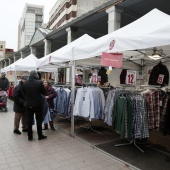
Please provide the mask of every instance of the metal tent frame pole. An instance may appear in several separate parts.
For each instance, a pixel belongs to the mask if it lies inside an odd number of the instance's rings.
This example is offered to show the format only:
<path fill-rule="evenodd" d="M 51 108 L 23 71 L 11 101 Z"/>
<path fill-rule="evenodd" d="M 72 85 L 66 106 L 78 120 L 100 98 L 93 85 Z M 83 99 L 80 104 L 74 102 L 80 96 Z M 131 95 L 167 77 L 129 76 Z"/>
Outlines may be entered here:
<path fill-rule="evenodd" d="M 71 73 L 72 78 L 71 85 L 72 85 L 71 88 L 72 86 L 71 93 L 71 131 L 70 135 L 73 136 L 74 136 L 74 117 L 73 112 L 75 100 L 75 67 L 76 61 L 73 60 L 72 63 L 71 69 L 72 67 L 71 71 L 72 69 L 72 75 Z"/>

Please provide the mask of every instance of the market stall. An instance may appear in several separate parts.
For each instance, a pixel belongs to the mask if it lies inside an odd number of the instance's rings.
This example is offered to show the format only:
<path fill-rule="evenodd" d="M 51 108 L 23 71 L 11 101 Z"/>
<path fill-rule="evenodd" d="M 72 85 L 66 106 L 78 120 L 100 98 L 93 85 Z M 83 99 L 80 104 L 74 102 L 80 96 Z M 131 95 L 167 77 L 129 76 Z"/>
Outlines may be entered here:
<path fill-rule="evenodd" d="M 71 61 L 72 67 L 72 91 L 76 90 L 75 89 L 75 65 L 83 65 L 83 60 L 85 65 L 96 65 L 100 65 L 100 63 L 94 61 L 99 60 L 101 56 L 103 52 L 111 53 L 115 53 L 119 52 L 123 53 L 123 57 L 124 61 L 128 61 L 135 64 L 138 64 L 138 66 L 143 68 L 145 65 L 145 61 L 148 65 L 156 62 L 152 61 L 158 59 L 163 59 L 164 61 L 168 61 L 167 55 L 170 54 L 170 52 L 168 48 L 169 44 L 170 30 L 170 16 L 156 9 L 155 9 L 150 12 L 139 19 L 128 25 L 118 30 L 107 35 L 92 41 L 86 44 L 74 48 L 70 51 L 69 55 L 66 55 L 62 58 L 58 56 L 54 56 L 55 60 L 51 61 L 50 63 Z M 74 134 L 74 118 L 73 114 L 74 102 L 74 93 L 72 93 L 72 113 L 71 133 Z M 154 55 L 151 55 L 156 52 L 159 52 L 159 58 L 154 58 Z M 94 62 L 90 62 L 92 57 Z M 139 59 L 136 61 L 134 60 Z M 159 19 L 159 25 L 158 21 Z M 46 64 L 41 64 L 44 65 Z"/>

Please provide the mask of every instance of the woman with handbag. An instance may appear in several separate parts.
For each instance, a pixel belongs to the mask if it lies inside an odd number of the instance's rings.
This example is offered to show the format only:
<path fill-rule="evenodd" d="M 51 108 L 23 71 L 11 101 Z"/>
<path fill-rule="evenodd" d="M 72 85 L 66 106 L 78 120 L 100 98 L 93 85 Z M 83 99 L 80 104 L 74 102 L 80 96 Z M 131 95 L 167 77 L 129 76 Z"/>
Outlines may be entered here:
<path fill-rule="evenodd" d="M 47 80 L 44 80 L 43 83 L 46 90 L 46 96 L 45 97 L 47 101 L 49 106 L 49 110 L 53 110 L 54 108 L 54 99 L 56 96 L 56 92 L 55 91 L 51 86 Z M 53 120 L 51 116 L 51 120 L 49 122 L 50 128 L 51 126 L 51 130 L 55 130 L 53 123 Z M 45 123 L 44 126 L 43 130 L 47 130 L 48 128 L 48 123 Z"/>

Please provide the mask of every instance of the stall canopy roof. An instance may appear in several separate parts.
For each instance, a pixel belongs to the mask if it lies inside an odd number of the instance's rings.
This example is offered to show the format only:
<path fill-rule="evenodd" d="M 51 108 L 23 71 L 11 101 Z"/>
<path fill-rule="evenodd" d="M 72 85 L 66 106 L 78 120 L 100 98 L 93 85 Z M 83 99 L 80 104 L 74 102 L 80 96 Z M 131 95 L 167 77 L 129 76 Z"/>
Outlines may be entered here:
<path fill-rule="evenodd" d="M 128 25 L 117 30 L 104 36 L 94 40 L 91 42 L 81 46 L 76 47 L 74 50 L 74 55 L 73 60 L 77 60 L 89 58 L 101 55 L 103 51 L 104 52 L 108 52 L 110 53 L 115 52 L 119 52 L 132 51 L 145 49 L 146 50 L 150 48 L 163 46 L 168 45 L 170 45 L 170 16 L 162 12 L 157 9 L 154 9 L 142 17 Z M 134 53 L 139 55 L 138 51 L 137 53 Z M 131 56 L 131 54 L 128 55 Z"/>
<path fill-rule="evenodd" d="M 3 72 L 14 71 L 15 71 L 15 65 L 23 62 L 21 61 L 24 59 L 21 58 L 19 59 L 10 65 L 0 70 Z"/>
<path fill-rule="evenodd" d="M 56 65 L 51 65 L 51 63 L 59 63 L 68 61 L 72 60 L 74 54 L 73 53 L 73 49 L 76 47 L 80 46 L 84 44 L 86 44 L 94 40 L 95 39 L 90 36 L 86 34 L 84 34 L 84 35 L 68 44 L 57 50 L 47 55 L 42 58 L 38 59 L 37 66 L 39 68 L 44 68 L 48 66 L 50 67 L 50 66 L 52 67 Z M 60 64 L 57 65 L 60 66 Z M 61 66 L 63 66 L 62 64 Z"/>
<path fill-rule="evenodd" d="M 16 71 L 26 71 L 37 70 L 37 64 L 38 58 L 37 58 L 32 54 L 29 55 L 23 59 L 22 60 L 22 61 L 15 64 L 14 69 Z M 38 69 L 38 71 L 47 72 L 52 72 L 56 71 L 56 68 L 50 68 L 50 70 L 47 66 L 46 68 L 40 69 Z"/>
<path fill-rule="evenodd" d="M 15 70 L 18 71 L 25 71 L 36 70 L 36 64 L 37 58 L 32 54 L 29 55 L 22 60 L 23 61 L 15 65 Z"/>

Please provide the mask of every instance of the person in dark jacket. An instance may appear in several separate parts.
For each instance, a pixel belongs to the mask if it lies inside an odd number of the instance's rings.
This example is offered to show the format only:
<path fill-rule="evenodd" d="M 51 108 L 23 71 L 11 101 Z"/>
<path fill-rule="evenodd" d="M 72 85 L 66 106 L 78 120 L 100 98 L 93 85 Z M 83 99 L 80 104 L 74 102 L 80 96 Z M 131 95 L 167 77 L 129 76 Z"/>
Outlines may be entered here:
<path fill-rule="evenodd" d="M 45 97 L 48 103 L 50 109 L 54 109 L 54 98 L 56 97 L 56 93 L 54 89 L 55 88 L 52 88 L 47 80 L 44 80 L 43 83 L 46 90 L 46 96 Z M 49 123 L 52 130 L 55 130 L 53 123 L 53 121 L 52 119 Z M 49 129 L 48 128 L 48 124 L 44 124 L 44 129 L 43 130 Z"/>
<path fill-rule="evenodd" d="M 21 118 L 22 120 L 22 125 L 23 130 L 21 131 L 26 132 L 27 132 L 27 119 L 25 107 L 26 103 L 25 96 L 23 89 L 23 84 L 26 80 L 26 77 L 23 76 L 21 79 L 21 80 L 18 85 L 14 88 L 13 98 L 14 100 L 14 104 L 13 111 L 15 112 L 14 125 L 14 131 L 12 131 L 16 134 L 21 134 L 20 130 L 19 132 L 19 126 Z"/>
<path fill-rule="evenodd" d="M 9 87 L 9 81 L 5 76 L 7 75 L 3 72 L 1 73 L 0 82 L 0 91 L 5 91 L 7 94 L 7 91 Z M 6 111 L 7 109 L 7 95 L 4 95 L 2 98 L 2 99 L 6 104 Z"/>
<path fill-rule="evenodd" d="M 48 138 L 42 134 L 42 96 L 40 95 L 46 95 L 46 91 L 41 80 L 39 80 L 39 77 L 36 71 L 34 70 L 30 72 L 29 80 L 25 82 L 24 81 L 23 87 L 26 98 L 26 109 L 28 120 L 28 140 L 33 140 L 32 121 L 33 123 L 34 117 L 34 112 L 35 114 L 37 124 L 37 128 L 38 138 L 40 140 Z"/>
<path fill-rule="evenodd" d="M 3 72 L 1 73 L 0 82 L 0 90 L 3 91 L 1 90 L 6 91 L 7 91 L 9 87 L 9 80 L 5 77 L 5 73 Z"/>

